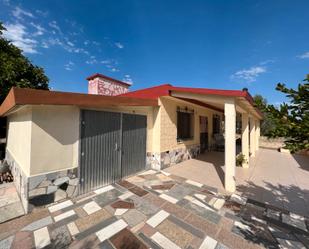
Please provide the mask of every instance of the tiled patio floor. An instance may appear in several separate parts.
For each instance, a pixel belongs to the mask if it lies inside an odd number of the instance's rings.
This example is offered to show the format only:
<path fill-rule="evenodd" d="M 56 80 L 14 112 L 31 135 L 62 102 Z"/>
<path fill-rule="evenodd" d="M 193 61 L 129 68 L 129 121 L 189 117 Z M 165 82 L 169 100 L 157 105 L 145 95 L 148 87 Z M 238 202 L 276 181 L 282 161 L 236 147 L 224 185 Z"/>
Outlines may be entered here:
<path fill-rule="evenodd" d="M 246 169 L 239 167 L 236 168 L 237 193 L 258 201 L 271 204 L 281 208 L 287 209 L 298 214 L 309 216 L 309 157 L 298 155 L 292 155 L 279 152 L 275 150 L 265 149 L 261 148 L 254 158 L 250 158 L 250 167 Z M 199 156 L 197 159 L 192 159 L 178 164 L 165 170 L 173 174 L 195 180 L 207 185 L 215 187 L 224 193 L 224 153 L 220 152 L 210 152 Z"/>
<path fill-rule="evenodd" d="M 115 184 L 104 187 L 77 199 L 65 201 L 47 208 L 37 209 L 33 213 L 0 225 L 0 248 L 120 248 L 124 249 L 147 248 L 162 248 L 166 249 L 183 248 L 209 248 L 213 249 L 226 248 L 279 248 L 279 244 L 288 248 L 301 248 L 305 245 L 309 247 L 308 219 L 258 202 L 235 195 L 231 197 L 221 194 L 215 188 L 184 178 L 163 172 L 148 171 Z"/>

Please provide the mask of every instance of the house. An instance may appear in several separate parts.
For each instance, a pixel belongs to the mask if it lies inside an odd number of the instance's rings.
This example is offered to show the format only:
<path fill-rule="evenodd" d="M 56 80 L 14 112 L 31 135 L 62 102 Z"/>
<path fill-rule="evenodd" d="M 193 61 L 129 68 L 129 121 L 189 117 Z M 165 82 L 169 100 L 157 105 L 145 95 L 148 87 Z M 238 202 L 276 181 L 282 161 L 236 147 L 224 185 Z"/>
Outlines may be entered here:
<path fill-rule="evenodd" d="M 88 94 L 12 88 L 0 108 L 0 116 L 7 116 L 7 136 L 6 159 L 11 167 L 17 189 L 20 194 L 25 210 L 29 211 L 35 205 L 42 205 L 88 192 L 143 170 L 151 168 L 159 170 L 196 156 L 207 149 L 212 149 L 216 141 L 216 136 L 221 134 L 225 156 L 225 189 L 232 192 L 235 188 L 236 123 L 241 123 L 241 132 L 242 153 L 248 161 L 249 155 L 254 156 L 258 147 L 261 113 L 255 108 L 252 98 L 246 89 L 241 91 L 178 87 L 167 84 L 130 92 L 130 84 L 98 74 L 88 77 Z M 242 166 L 249 167 L 246 161 Z"/>

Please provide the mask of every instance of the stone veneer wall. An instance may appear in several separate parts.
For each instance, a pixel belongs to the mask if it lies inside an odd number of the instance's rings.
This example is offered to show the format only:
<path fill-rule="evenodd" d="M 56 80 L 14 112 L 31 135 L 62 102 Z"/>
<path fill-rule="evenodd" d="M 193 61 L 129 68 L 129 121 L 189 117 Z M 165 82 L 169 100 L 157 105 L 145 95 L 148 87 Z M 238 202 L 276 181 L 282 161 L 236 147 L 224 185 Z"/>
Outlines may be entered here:
<path fill-rule="evenodd" d="M 188 146 L 185 148 L 181 148 L 169 151 L 167 151 L 159 153 L 154 153 L 148 152 L 147 155 L 146 168 L 151 168 L 157 170 L 161 170 L 165 168 L 169 167 L 186 160 L 197 157 L 197 156 L 200 152 L 200 145 L 190 145 L 192 146 Z"/>
<path fill-rule="evenodd" d="M 28 177 L 22 172 L 21 168 L 8 151 L 6 153 L 6 160 L 10 166 L 13 175 L 16 188 L 19 194 L 24 208 L 26 213 L 30 212 L 35 206 L 44 206 L 67 198 L 76 196 L 78 193 L 78 184 L 79 184 L 77 168 L 55 172 L 48 173 L 35 176 Z"/>

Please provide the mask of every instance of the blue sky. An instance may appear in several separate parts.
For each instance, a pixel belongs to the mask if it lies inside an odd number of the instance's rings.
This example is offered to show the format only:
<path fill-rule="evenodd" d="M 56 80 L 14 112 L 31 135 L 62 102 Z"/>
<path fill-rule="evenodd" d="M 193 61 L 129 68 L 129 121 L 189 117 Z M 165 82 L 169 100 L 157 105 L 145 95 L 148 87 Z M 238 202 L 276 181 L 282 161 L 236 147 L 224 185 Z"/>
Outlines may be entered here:
<path fill-rule="evenodd" d="M 86 1 L 70 0 L 62 1 L 26 1 L 0 0 L 0 19 L 8 30 L 4 35 L 22 49 L 27 56 L 36 64 L 43 67 L 50 80 L 50 85 L 53 90 L 80 92 L 87 92 L 86 77 L 97 72 L 133 83 L 132 90 L 164 83 L 183 86 L 228 89 L 241 89 L 246 86 L 252 94 L 261 94 L 274 104 L 284 101 L 284 96 L 274 90 L 276 83 L 280 82 L 285 83 L 290 87 L 295 87 L 309 72 L 309 1 L 303 1 L 204 1 Z"/>

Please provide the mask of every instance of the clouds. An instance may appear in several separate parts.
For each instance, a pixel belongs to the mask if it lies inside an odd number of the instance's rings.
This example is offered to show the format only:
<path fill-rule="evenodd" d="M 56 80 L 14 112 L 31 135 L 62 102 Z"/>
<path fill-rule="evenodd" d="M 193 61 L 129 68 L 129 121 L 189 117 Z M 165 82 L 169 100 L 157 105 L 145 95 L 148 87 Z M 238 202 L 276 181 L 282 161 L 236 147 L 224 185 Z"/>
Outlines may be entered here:
<path fill-rule="evenodd" d="M 266 68 L 267 67 L 259 66 L 254 66 L 247 69 L 243 69 L 238 71 L 234 73 L 231 77 L 233 79 L 243 80 L 249 83 L 256 81 L 258 77 L 259 76 L 267 71 Z"/>
<path fill-rule="evenodd" d="M 43 57 L 47 50 L 51 50 L 55 56 L 62 51 L 61 58 L 64 54 L 68 63 L 61 61 L 59 65 L 64 64 L 64 70 L 71 71 L 80 64 L 86 65 L 93 67 L 101 65 L 109 72 L 115 73 L 120 71 L 116 51 L 124 49 L 123 43 L 119 41 L 115 41 L 111 38 L 106 39 L 99 41 L 93 40 L 87 35 L 83 26 L 74 20 L 68 19 L 54 19 L 52 13 L 45 10 L 33 9 L 25 9 L 20 5 L 16 7 L 12 5 L 8 2 L 7 7 L 8 11 L 5 20 L 4 26 L 7 30 L 3 32 L 3 36 L 13 44 L 22 50 L 24 54 L 36 54 Z"/>
<path fill-rule="evenodd" d="M 4 25 L 7 30 L 3 32 L 4 37 L 9 40 L 16 46 L 21 49 L 26 53 L 31 53 L 29 54 L 37 53 L 37 41 L 33 39 L 29 38 L 30 37 L 31 37 L 25 26 L 21 24 L 17 23 L 18 24 L 6 24 Z"/>
<path fill-rule="evenodd" d="M 309 59 L 309 50 L 308 52 L 304 52 L 304 53 L 298 56 L 297 57 L 301 59 Z"/>
<path fill-rule="evenodd" d="M 24 17 L 27 17 L 34 18 L 33 14 L 30 12 L 20 8 L 21 7 L 17 7 L 12 11 L 12 15 L 16 18 L 20 20 L 23 20 Z"/>
<path fill-rule="evenodd" d="M 44 34 L 46 30 L 46 29 L 41 26 L 41 25 L 33 23 L 34 22 L 29 23 L 36 29 L 36 32 L 32 34 L 35 36 L 40 36 Z"/>
<path fill-rule="evenodd" d="M 76 64 L 71 61 L 68 62 L 68 63 L 64 65 L 64 69 L 68 71 L 71 71 L 73 67 L 73 66 Z"/>
<path fill-rule="evenodd" d="M 131 85 L 133 84 L 133 81 L 130 75 L 129 74 L 125 74 L 127 75 L 124 75 L 124 77 L 122 81 L 127 83 Z"/>
<path fill-rule="evenodd" d="M 55 31 L 55 30 L 59 33 L 61 34 L 62 32 L 60 28 L 55 20 L 52 21 L 47 24 Z"/>
<path fill-rule="evenodd" d="M 114 44 L 117 48 L 122 49 L 124 48 L 124 45 L 122 43 L 118 42 L 114 43 Z"/>

